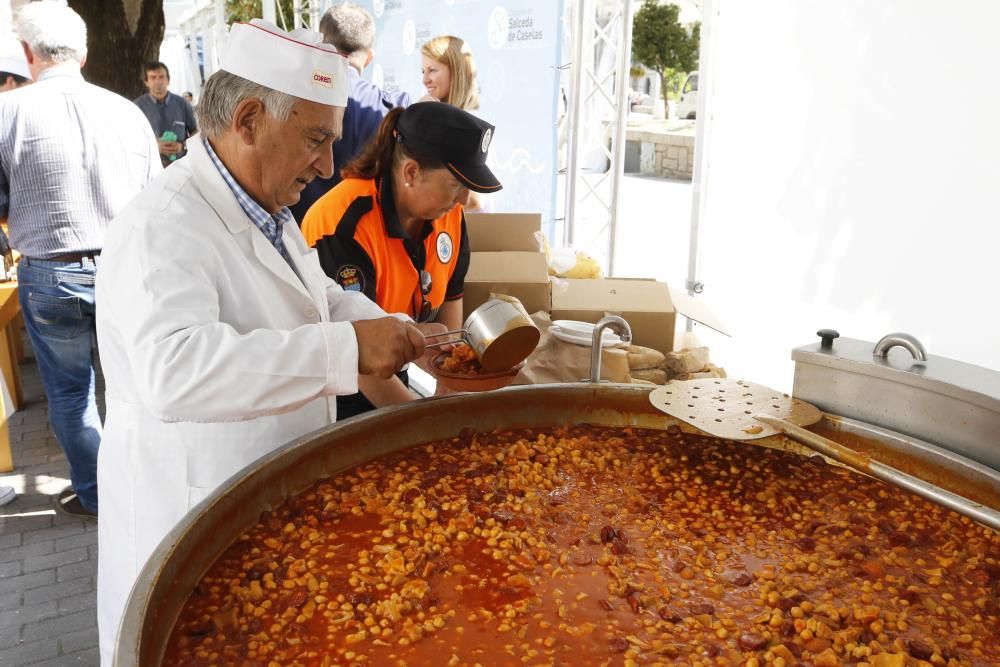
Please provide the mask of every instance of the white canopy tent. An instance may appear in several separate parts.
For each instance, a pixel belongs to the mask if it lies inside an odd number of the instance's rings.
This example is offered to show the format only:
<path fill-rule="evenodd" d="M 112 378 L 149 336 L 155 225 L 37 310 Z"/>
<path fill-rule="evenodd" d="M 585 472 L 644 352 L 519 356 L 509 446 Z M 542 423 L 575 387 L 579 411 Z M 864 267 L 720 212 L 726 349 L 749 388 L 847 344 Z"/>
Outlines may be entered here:
<path fill-rule="evenodd" d="M 893 328 L 907 330 L 921 337 L 931 352 L 1000 369 L 1000 349 L 992 342 L 999 318 L 991 304 L 1000 285 L 993 267 L 1000 213 L 995 195 L 1000 136 L 992 119 L 1000 114 L 1000 93 L 985 84 L 1000 53 L 988 29 L 1000 23 L 1000 7 L 968 0 L 949 9 L 949 22 L 961 30 L 941 31 L 940 6 L 928 0 L 882 4 L 877 11 L 861 0 L 829 5 L 782 0 L 749 5 L 731 0 L 706 0 L 703 8 L 700 94 L 690 228 L 688 289 L 700 293 L 735 332 L 733 342 L 707 336 L 732 373 L 788 389 L 791 377 L 788 349 L 811 340 L 813 330 L 825 326 L 840 327 L 846 336 L 876 340 Z M 567 43 L 567 75 L 581 85 L 571 89 L 569 145 L 564 238 L 573 240 L 573 224 L 581 215 L 606 216 L 607 246 L 626 248 L 636 240 L 616 237 L 618 203 L 614 183 L 620 179 L 623 117 L 621 65 L 628 62 L 628 19 L 636 0 L 566 0 L 566 15 Z M 206 76 L 212 72 L 225 32 L 221 0 L 200 0 L 183 17 L 180 31 L 188 41 L 201 38 Z M 295 24 L 312 22 L 329 3 L 297 4 Z M 599 205 L 590 191 L 601 178 L 605 200 Z M 650 224 L 657 224 L 664 214 L 648 202 Z M 595 169 L 591 159 L 603 149 L 607 168 Z M 588 98 L 605 104 L 604 112 L 584 106 Z M 958 318 L 942 316 L 944 309 L 960 314 Z"/>

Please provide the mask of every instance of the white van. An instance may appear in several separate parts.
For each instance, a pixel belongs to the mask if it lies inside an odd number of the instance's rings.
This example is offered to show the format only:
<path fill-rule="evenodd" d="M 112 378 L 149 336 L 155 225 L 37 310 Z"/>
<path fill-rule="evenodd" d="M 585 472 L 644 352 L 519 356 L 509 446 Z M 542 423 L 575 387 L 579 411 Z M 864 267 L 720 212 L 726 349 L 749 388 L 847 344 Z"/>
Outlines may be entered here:
<path fill-rule="evenodd" d="M 675 106 L 676 110 L 676 117 L 679 119 L 695 119 L 696 115 L 698 98 L 698 71 L 689 74 L 686 79 L 681 91 L 681 97 Z"/>

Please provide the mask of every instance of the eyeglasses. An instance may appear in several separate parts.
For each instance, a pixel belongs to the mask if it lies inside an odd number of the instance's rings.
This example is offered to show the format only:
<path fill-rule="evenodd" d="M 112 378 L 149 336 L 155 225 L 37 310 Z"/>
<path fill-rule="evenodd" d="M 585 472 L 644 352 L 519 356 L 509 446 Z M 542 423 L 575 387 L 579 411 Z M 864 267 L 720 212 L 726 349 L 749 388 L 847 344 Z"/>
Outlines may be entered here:
<path fill-rule="evenodd" d="M 415 290 L 415 297 L 418 293 L 420 297 L 420 305 L 416 307 L 416 302 L 414 299 L 414 317 L 417 322 L 424 322 L 428 320 L 431 314 L 432 306 L 426 297 L 430 293 L 433 284 L 431 274 L 423 269 L 419 275 L 419 281 L 418 290 Z"/>

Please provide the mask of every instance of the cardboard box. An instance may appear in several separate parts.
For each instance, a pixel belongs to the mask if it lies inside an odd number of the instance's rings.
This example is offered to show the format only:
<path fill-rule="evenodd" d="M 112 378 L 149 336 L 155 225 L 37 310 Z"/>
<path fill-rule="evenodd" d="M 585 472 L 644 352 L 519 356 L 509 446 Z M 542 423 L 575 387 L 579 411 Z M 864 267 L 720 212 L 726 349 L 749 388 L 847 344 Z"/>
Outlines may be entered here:
<path fill-rule="evenodd" d="M 472 252 L 518 251 L 523 252 L 541 252 L 541 247 L 535 233 L 541 231 L 541 215 L 524 213 L 467 213 L 465 217 Z"/>
<path fill-rule="evenodd" d="M 513 296 L 520 300 L 529 314 L 539 311 L 548 311 L 550 306 L 547 266 L 544 255 L 538 252 L 508 252 L 475 252 L 471 254 L 469 270 L 466 277 L 463 304 L 465 318 L 477 307 L 489 299 L 490 293 L 499 293 Z"/>
<path fill-rule="evenodd" d="M 537 214 L 519 214 L 513 213 L 495 214 L 471 213 L 465 215 L 472 253 L 465 283 L 464 318 L 488 299 L 491 293 L 506 294 L 518 298 L 529 313 L 548 310 L 550 306 L 547 264 L 535 233 L 541 230 L 541 216 Z"/>
<path fill-rule="evenodd" d="M 551 286 L 551 320 L 565 319 L 595 323 L 607 314 L 622 316 L 632 329 L 634 343 L 667 353 L 673 351 L 677 312 L 728 335 L 723 325 L 703 303 L 678 290 L 673 290 L 665 283 L 649 280 L 631 279 L 576 280 L 570 279 L 553 279 Z"/>

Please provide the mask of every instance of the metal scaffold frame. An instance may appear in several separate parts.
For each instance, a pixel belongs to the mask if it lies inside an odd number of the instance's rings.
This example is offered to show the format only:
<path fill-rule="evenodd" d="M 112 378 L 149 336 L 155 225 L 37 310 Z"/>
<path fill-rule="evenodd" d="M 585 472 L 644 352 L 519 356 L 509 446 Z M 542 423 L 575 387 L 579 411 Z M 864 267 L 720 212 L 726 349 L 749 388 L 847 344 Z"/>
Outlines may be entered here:
<path fill-rule="evenodd" d="M 199 43 L 203 56 L 203 75 L 205 80 L 216 71 L 219 58 L 228 33 L 225 9 L 225 0 L 200 0 L 180 20 L 180 31 L 192 54 L 193 59 L 197 60 L 197 51 Z M 262 0 L 262 18 L 281 26 L 285 23 L 289 29 L 314 26 L 318 29 L 319 20 L 323 12 L 333 4 L 335 0 L 293 0 L 293 16 L 281 16 L 277 0 Z"/>
<path fill-rule="evenodd" d="M 320 18 L 322 14 L 329 6 L 333 4 L 333 0 L 293 0 L 293 28 L 309 27 L 318 30 Z M 308 17 L 308 21 L 304 20 Z"/>
<path fill-rule="evenodd" d="M 631 55 L 633 0 L 573 0 L 566 5 L 573 12 L 572 35 L 573 49 L 570 92 L 568 104 L 569 132 L 567 147 L 567 182 L 563 242 L 568 245 L 577 245 L 577 220 L 585 205 L 603 219 L 597 236 L 607 233 L 607 272 L 609 276 L 615 275 L 615 247 L 620 204 L 619 195 L 623 176 L 627 118 L 629 101 L 627 96 Z M 581 153 L 588 135 L 601 137 L 600 149 L 607 161 L 607 169 L 595 171 L 584 166 Z M 610 141 L 604 142 L 605 122 L 610 130 Z M 610 192 L 606 197 L 603 190 L 609 184 Z"/>
<path fill-rule="evenodd" d="M 281 26 L 283 18 L 288 24 L 289 29 L 293 29 L 305 27 L 318 30 L 320 18 L 325 11 L 338 0 L 293 0 L 292 7 L 292 16 L 279 16 L 278 0 L 262 0 L 262 18 Z"/>
<path fill-rule="evenodd" d="M 623 179 L 627 120 L 629 109 L 628 95 L 634 0 L 566 0 L 565 8 L 572 20 L 565 26 L 572 43 L 566 112 L 568 123 L 566 151 L 566 189 L 564 205 L 563 242 L 568 245 L 593 245 L 599 243 L 605 247 L 607 275 L 614 277 L 618 219 L 620 215 L 620 192 Z M 194 12 L 183 31 L 192 41 L 198 32 L 205 36 L 205 78 L 215 70 L 215 61 L 225 39 L 224 0 L 204 0 L 201 12 Z M 336 0 L 293 0 L 293 16 L 278 16 L 277 0 L 263 0 L 262 17 L 280 25 L 282 17 L 292 28 L 317 27 L 322 14 Z M 595 223 L 598 230 L 592 239 L 580 239 L 578 222 L 585 211 L 589 223 Z M 594 168 L 595 156 L 605 164 L 600 168 Z"/>
<path fill-rule="evenodd" d="M 197 70 L 199 44 L 202 52 L 203 67 L 201 74 L 204 80 L 217 70 L 218 63 L 227 34 L 224 0 L 201 0 L 180 19 L 180 33 L 187 45 L 196 70 Z"/>

